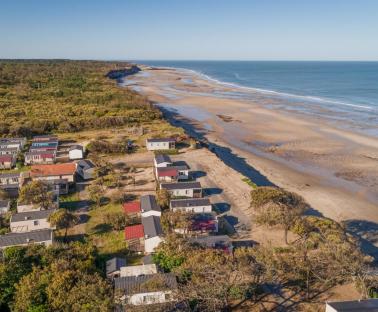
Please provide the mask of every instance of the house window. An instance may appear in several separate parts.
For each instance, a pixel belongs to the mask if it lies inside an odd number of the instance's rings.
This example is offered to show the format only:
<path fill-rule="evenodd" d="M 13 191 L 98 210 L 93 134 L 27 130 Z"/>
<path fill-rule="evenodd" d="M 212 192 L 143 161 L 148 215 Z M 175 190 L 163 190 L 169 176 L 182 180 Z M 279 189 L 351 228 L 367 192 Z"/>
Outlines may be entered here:
<path fill-rule="evenodd" d="M 37 220 L 34 221 L 34 226 L 38 226 L 39 225 L 39 221 Z"/>

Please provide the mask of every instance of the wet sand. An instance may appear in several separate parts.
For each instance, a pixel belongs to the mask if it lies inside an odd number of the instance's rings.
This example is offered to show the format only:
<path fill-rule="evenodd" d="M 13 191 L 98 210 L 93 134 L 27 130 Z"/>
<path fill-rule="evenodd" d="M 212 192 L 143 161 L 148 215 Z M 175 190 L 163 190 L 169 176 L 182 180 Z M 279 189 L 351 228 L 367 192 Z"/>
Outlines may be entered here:
<path fill-rule="evenodd" d="M 217 153 L 224 153 L 225 160 L 230 160 L 230 166 L 240 166 L 239 171 L 247 176 L 267 182 L 301 194 L 313 208 L 312 213 L 320 214 L 333 219 L 359 225 L 358 229 L 352 228 L 357 232 L 375 230 L 373 236 L 378 238 L 378 232 L 373 225 L 378 224 L 378 139 L 338 128 L 322 119 L 280 108 L 270 99 L 257 94 L 247 99 L 233 96 L 240 91 L 231 86 L 223 85 L 205 79 L 192 73 L 167 69 L 160 70 L 145 68 L 142 73 L 125 79 L 125 84 L 146 96 L 162 108 L 170 118 L 205 138 L 212 144 Z M 233 163 L 232 156 L 237 160 L 238 164 Z M 255 170 L 259 172 L 257 178 Z"/>

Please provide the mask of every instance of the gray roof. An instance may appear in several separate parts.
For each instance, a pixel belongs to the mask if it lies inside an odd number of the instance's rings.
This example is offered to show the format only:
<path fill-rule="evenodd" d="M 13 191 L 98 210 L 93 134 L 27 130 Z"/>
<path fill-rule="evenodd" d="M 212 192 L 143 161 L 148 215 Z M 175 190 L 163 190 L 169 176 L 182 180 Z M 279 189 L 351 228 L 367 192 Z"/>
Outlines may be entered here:
<path fill-rule="evenodd" d="M 146 235 L 149 237 L 154 237 L 162 235 L 163 233 L 160 221 L 160 217 L 156 216 L 150 216 L 146 217 L 143 217 L 142 219 L 142 223 L 144 231 L 145 237 Z"/>
<path fill-rule="evenodd" d="M 25 155 L 33 155 L 50 154 L 54 154 L 52 155 L 56 154 L 56 150 L 30 150 L 30 151 L 25 153 Z"/>
<path fill-rule="evenodd" d="M 377 312 L 378 310 L 378 299 L 369 299 L 367 300 L 363 300 L 332 302 L 327 302 L 328 305 L 332 307 L 337 311 L 342 312 L 353 312 L 366 311 Z"/>
<path fill-rule="evenodd" d="M 7 208 L 10 202 L 9 200 L 0 200 L 0 209 L 3 208 Z"/>
<path fill-rule="evenodd" d="M 33 136 L 33 140 L 44 139 L 42 140 L 51 139 L 49 140 L 53 139 L 57 140 L 59 138 L 55 135 L 51 135 L 49 134 L 47 135 L 43 135 Z"/>
<path fill-rule="evenodd" d="M 29 244 L 27 243 L 36 242 L 42 242 L 51 240 L 53 231 L 50 229 L 45 229 L 41 230 L 23 233 L 11 233 L 3 235 L 0 235 L 0 248 L 11 246 Z"/>
<path fill-rule="evenodd" d="M 0 141 L 0 143 L 4 143 L 13 142 L 15 143 L 22 142 L 26 141 L 26 138 L 1 138 Z"/>
<path fill-rule="evenodd" d="M 0 179 L 5 178 L 19 178 L 21 174 L 18 172 L 14 172 L 16 173 L 6 173 L 0 174 Z"/>
<path fill-rule="evenodd" d="M 147 139 L 147 142 L 152 142 L 150 143 L 159 142 L 173 142 L 177 141 L 173 138 L 153 138 L 151 139 Z"/>
<path fill-rule="evenodd" d="M 0 148 L 0 151 L 5 151 L 10 152 L 14 151 L 12 152 L 18 152 L 19 149 L 15 147 L 10 147 L 12 148 L 7 147 L 5 148 Z"/>
<path fill-rule="evenodd" d="M 2 184 L 1 183 L 0 188 L 7 190 L 12 189 L 17 189 L 19 188 L 19 184 L 15 183 L 11 183 L 13 184 Z"/>
<path fill-rule="evenodd" d="M 168 190 L 185 189 L 201 189 L 201 185 L 200 182 L 180 182 L 178 183 L 163 183 L 162 182 L 161 187 Z"/>
<path fill-rule="evenodd" d="M 136 276 L 132 276 L 116 278 L 114 282 L 115 289 L 123 290 L 126 295 L 130 295 L 140 293 L 145 293 L 157 291 L 171 290 L 177 288 L 177 283 L 175 274 L 170 273 L 166 273 L 162 274 L 153 274 Z M 153 285 L 156 288 L 152 288 Z M 151 283 L 147 282 L 151 281 Z"/>
<path fill-rule="evenodd" d="M 11 222 L 18 222 L 28 220 L 29 220 L 47 219 L 49 216 L 49 215 L 53 213 L 56 209 L 49 209 L 47 210 L 40 210 L 24 212 L 15 214 L 11 216 Z"/>
<path fill-rule="evenodd" d="M 202 236 L 190 238 L 189 241 L 192 243 L 197 243 L 201 245 L 210 245 L 220 243 L 226 244 L 230 244 L 231 242 L 231 240 L 229 236 L 225 235 L 211 235 L 209 236 Z"/>
<path fill-rule="evenodd" d="M 189 198 L 191 199 L 185 199 L 171 200 L 170 203 L 171 207 L 174 208 L 192 207 L 201 206 L 207 206 L 211 205 L 210 200 L 207 198 L 193 198 L 195 199 Z"/>
<path fill-rule="evenodd" d="M 125 258 L 115 257 L 106 262 L 106 273 L 107 275 L 112 273 L 118 271 L 121 267 L 126 266 L 126 260 Z"/>
<path fill-rule="evenodd" d="M 82 152 L 83 150 L 83 146 L 81 145 L 73 145 L 68 149 L 71 151 L 77 149 L 81 150 Z"/>
<path fill-rule="evenodd" d="M 90 160 L 84 159 L 77 162 L 78 167 L 79 166 L 84 170 L 89 170 L 87 169 L 95 168 L 95 166 Z"/>
<path fill-rule="evenodd" d="M 157 204 L 155 196 L 151 195 L 142 195 L 140 199 L 141 208 L 142 212 L 154 211 L 158 211 L 161 212 L 161 210 L 158 204 Z"/>
<path fill-rule="evenodd" d="M 166 163 L 164 162 L 172 163 L 172 162 L 169 156 L 165 154 L 159 154 L 155 156 L 155 160 L 157 164 Z"/>

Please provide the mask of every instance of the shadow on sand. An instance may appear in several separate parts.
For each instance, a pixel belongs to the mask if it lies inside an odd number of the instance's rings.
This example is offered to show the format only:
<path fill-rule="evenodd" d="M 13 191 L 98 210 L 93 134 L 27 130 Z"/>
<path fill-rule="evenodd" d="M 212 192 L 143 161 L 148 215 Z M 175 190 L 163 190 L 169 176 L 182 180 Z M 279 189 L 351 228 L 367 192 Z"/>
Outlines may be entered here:
<path fill-rule="evenodd" d="M 359 239 L 361 248 L 363 252 L 373 257 L 374 257 L 376 263 L 378 263 L 378 224 L 373 222 L 362 220 L 348 220 L 343 223 L 347 231 L 355 236 Z"/>
<path fill-rule="evenodd" d="M 274 186 L 274 184 L 268 180 L 266 176 L 263 175 L 257 170 L 248 164 L 245 159 L 235 154 L 230 148 L 217 145 L 217 144 L 210 142 L 205 138 L 205 135 L 208 134 L 208 130 L 204 129 L 199 129 L 197 124 L 196 126 L 194 122 L 175 112 L 167 110 L 163 107 L 159 106 L 165 118 L 173 125 L 181 127 L 192 137 L 196 138 L 200 142 L 202 146 L 206 147 L 212 152 L 228 166 L 250 179 L 258 186 Z"/>

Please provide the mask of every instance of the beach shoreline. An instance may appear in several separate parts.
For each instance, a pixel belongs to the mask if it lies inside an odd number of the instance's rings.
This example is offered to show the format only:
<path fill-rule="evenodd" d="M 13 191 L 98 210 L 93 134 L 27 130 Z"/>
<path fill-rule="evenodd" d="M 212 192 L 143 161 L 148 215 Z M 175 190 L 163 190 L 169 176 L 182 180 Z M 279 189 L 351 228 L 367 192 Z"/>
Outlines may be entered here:
<path fill-rule="evenodd" d="M 331 126 L 319 118 L 312 118 L 295 113 L 268 107 L 260 96 L 255 100 L 245 101 L 233 98 L 213 96 L 214 92 L 233 92 L 231 87 L 226 87 L 181 70 L 166 69 L 160 70 L 142 66 L 142 73 L 125 79 L 125 85 L 143 94 L 156 105 L 163 109 L 168 119 L 199 137 L 208 140 L 216 153 L 228 152 L 229 165 L 239 159 L 243 160 L 237 166 L 248 168 L 252 168 L 271 183 L 302 195 L 312 207 L 311 213 L 318 214 L 345 223 L 367 222 L 378 223 L 378 139 Z"/>

